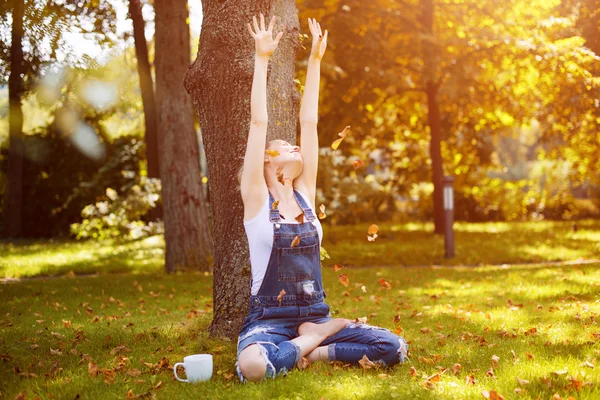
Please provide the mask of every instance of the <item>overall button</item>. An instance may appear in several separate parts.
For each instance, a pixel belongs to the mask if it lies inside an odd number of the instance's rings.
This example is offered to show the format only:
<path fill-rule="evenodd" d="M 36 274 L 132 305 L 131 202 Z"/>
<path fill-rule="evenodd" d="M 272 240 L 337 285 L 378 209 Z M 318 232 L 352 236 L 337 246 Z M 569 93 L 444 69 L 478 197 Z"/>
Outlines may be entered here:
<path fill-rule="evenodd" d="M 278 223 L 276 224 L 275 225 L 276 228 L 280 228 L 280 224 Z"/>

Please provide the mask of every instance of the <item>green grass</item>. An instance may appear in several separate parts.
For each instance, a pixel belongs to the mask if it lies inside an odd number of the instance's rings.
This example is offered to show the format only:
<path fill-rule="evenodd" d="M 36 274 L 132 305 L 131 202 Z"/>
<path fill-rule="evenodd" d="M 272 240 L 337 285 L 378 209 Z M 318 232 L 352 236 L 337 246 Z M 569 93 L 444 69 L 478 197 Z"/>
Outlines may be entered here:
<path fill-rule="evenodd" d="M 444 259 L 444 238 L 431 233 L 433 229 L 431 224 L 412 223 L 396 225 L 372 221 L 380 226 L 379 238 L 374 242 L 367 242 L 366 234 L 369 224 L 360 224 L 348 226 L 329 226 L 325 218 L 323 246 L 332 257 L 325 264 L 338 263 L 349 266 L 450 265 L 478 265 L 553 261 L 600 257 L 600 220 L 577 221 L 579 231 L 573 232 L 571 222 L 487 223 L 483 224 L 455 223 L 455 258 Z M 70 240 L 36 241 L 25 241 L 13 244 L 0 241 L 0 277 L 14 278 L 35 276 L 62 275 L 74 271 L 78 274 L 125 272 L 139 274 L 160 272 L 163 268 L 164 250 L 164 241 L 162 237 L 152 237 L 143 240 L 123 242 L 108 241 L 102 242 L 78 242 Z"/>
<path fill-rule="evenodd" d="M 278 399 L 336 399 L 355 398 L 442 399 L 467 398 L 480 399 L 482 390 L 495 390 L 506 398 L 549 399 L 556 393 L 565 398 L 570 395 L 580 399 L 599 399 L 600 328 L 597 321 L 600 310 L 600 263 L 579 266 L 545 267 L 452 267 L 347 269 L 351 284 L 346 288 L 337 282 L 337 274 L 329 267 L 323 272 L 327 298 L 334 315 L 352 318 L 367 316 L 370 322 L 393 330 L 400 326 L 410 345 L 410 361 L 385 370 L 364 370 L 359 367 L 340 368 L 324 363 L 313 364 L 303 371 L 293 370 L 287 376 L 256 384 L 240 384 L 235 377 L 227 379 L 234 371 L 235 343 L 206 337 L 212 309 L 211 275 L 196 273 L 165 275 L 161 273 L 131 274 L 104 274 L 90 277 L 38 279 L 0 284 L 0 390 L 3 398 L 12 399 L 21 392 L 29 398 L 57 398 L 122 399 L 130 392 L 135 395 L 154 394 L 159 398 Z M 211 381 L 194 385 L 173 381 L 171 368 L 157 370 L 156 366 L 165 356 L 171 366 L 188 354 L 207 352 L 214 354 L 214 373 Z M 111 370 L 122 364 L 111 383 L 104 382 L 104 374 L 92 378 L 88 372 L 88 362 L 98 363 L 99 369 Z M 440 381 L 427 388 L 425 377 L 441 372 Z M 487 376 L 494 354 L 500 358 L 492 376 Z M 391 289 L 382 288 L 376 281 L 383 277 L 393 285 Z M 467 375 L 475 376 L 476 384 L 466 384 Z M 455 375 L 451 368 L 458 363 L 463 369 Z M 519 387 L 526 391 L 517 396 L 513 390 Z M 528 380 L 528 384 L 518 385 L 517 378 Z M 410 374 L 411 366 L 416 369 L 415 377 Z M 577 391 L 577 382 L 585 384 Z M 359 288 L 366 285 L 366 294 Z"/>

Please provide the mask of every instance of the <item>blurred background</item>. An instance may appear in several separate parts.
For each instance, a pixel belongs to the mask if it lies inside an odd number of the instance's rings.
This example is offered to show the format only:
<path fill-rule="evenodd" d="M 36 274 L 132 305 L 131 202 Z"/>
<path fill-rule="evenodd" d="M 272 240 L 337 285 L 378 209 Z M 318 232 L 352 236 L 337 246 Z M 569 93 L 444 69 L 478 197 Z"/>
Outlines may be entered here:
<path fill-rule="evenodd" d="M 309 33 L 306 19 L 314 16 L 329 33 L 329 46 L 322 67 L 319 128 L 321 145 L 317 204 L 327 205 L 327 223 L 339 225 L 373 221 L 406 222 L 433 221 L 432 164 L 455 178 L 455 220 L 470 222 L 572 220 L 600 218 L 600 2 L 596 0 L 534 0 L 478 1 L 446 0 L 423 12 L 423 1 L 397 0 L 298 0 L 297 5 L 302 34 Z M 11 47 L 13 31 L 13 1 L 0 4 L 0 207 L 4 214 L 0 222 L 0 234 L 7 236 L 6 219 L 18 202 L 23 220 L 17 237 L 138 238 L 162 233 L 160 183 L 149 159 L 143 102 L 144 78 L 139 66 L 146 56 L 151 77 L 156 56 L 154 49 L 154 9 L 152 1 L 86 0 L 76 1 L 24 0 L 22 70 L 13 80 L 22 109 L 22 170 L 17 174 L 10 155 L 10 114 L 21 112 L 8 104 L 11 60 L 19 50 Z M 201 1 L 189 1 L 190 58 L 195 60 L 202 21 Z M 297 88 L 301 93 L 310 45 L 305 35 L 296 62 Z M 209 197 L 200 126 L 196 122 L 204 196 Z M 346 124 L 353 130 L 337 151 L 329 146 Z M 20 197 L 8 188 L 9 175 L 23 183 Z M 145 48 L 134 36 L 134 27 L 143 33 Z M 429 24 L 435 34 L 425 35 L 422 28 Z M 362 160 L 365 166 L 355 170 L 352 161 Z M 440 161 L 429 151 L 439 147 Z"/>

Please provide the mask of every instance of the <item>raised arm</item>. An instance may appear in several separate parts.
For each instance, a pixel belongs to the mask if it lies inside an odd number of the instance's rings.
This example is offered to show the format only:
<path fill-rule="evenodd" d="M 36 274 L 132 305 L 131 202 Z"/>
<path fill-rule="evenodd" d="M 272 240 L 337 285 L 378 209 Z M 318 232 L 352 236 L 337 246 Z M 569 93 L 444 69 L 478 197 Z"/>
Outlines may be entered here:
<path fill-rule="evenodd" d="M 316 183 L 318 164 L 318 150 L 319 150 L 317 129 L 318 117 L 318 107 L 320 76 L 320 65 L 327 46 L 327 41 L 328 31 L 323 35 L 320 25 L 315 19 L 308 18 L 308 23 L 313 39 L 311 53 L 308 62 L 305 86 L 302 98 L 299 117 L 301 129 L 301 133 L 300 148 L 304 163 L 302 172 L 296 180 L 296 187 L 306 192 L 314 208 L 315 204 Z"/>
<path fill-rule="evenodd" d="M 248 220 L 258 213 L 267 192 L 266 184 L 264 176 L 264 170 L 266 139 L 268 121 L 266 83 L 267 85 L 267 70 L 269 58 L 277 47 L 284 32 L 279 33 L 274 40 L 272 35 L 275 17 L 271 19 L 268 29 L 265 29 L 264 14 L 260 13 L 260 28 L 255 17 L 253 16 L 254 32 L 249 23 L 247 26 L 250 33 L 255 40 L 255 65 L 251 96 L 251 119 L 240 185 L 241 194 L 244 204 L 244 219 Z"/>

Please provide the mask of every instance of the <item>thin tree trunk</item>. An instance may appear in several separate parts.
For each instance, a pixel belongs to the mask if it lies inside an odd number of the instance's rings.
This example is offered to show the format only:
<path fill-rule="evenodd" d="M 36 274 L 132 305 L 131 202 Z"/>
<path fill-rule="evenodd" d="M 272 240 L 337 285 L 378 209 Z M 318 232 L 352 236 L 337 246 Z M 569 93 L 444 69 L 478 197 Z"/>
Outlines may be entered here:
<path fill-rule="evenodd" d="M 208 207 L 203 196 L 201 181 L 198 139 L 194 127 L 194 116 L 191 100 L 183 86 L 183 78 L 190 61 L 190 32 L 187 24 L 188 12 L 186 0 L 155 0 L 156 90 L 158 117 L 158 139 L 160 154 L 160 170 L 165 229 L 166 257 L 165 267 L 168 272 L 186 268 L 209 271 L 212 263 L 212 242 L 209 223 Z"/>
<path fill-rule="evenodd" d="M 159 161 L 156 120 L 157 120 L 154 88 L 148 54 L 148 48 L 145 36 L 145 23 L 143 18 L 140 0 L 129 0 L 129 11 L 133 26 L 138 71 L 145 122 L 145 145 L 147 165 L 147 173 L 149 178 L 160 178 Z M 156 207 L 151 210 L 148 216 L 149 220 L 154 221 L 162 217 L 163 212 L 161 207 Z"/>
<path fill-rule="evenodd" d="M 22 44 L 24 11 L 24 0 L 13 0 L 13 16 L 11 54 L 11 60 L 9 82 L 9 144 L 7 174 L 7 186 L 4 205 L 4 235 L 9 238 L 22 236 L 22 208 L 23 186 L 22 182 L 23 160 L 23 116 L 21 100 L 23 89 L 23 84 L 21 76 L 24 71 L 24 61 Z"/>
<path fill-rule="evenodd" d="M 159 163 L 157 143 L 156 124 L 156 108 L 155 104 L 154 91 L 148 54 L 148 48 L 144 33 L 145 29 L 145 24 L 142 14 L 142 8 L 139 0 L 130 0 L 129 5 L 129 10 L 133 26 L 138 71 L 144 112 L 146 133 L 145 134 L 146 152 L 148 176 L 154 178 L 159 178 Z"/>
<path fill-rule="evenodd" d="M 426 90 L 428 106 L 428 121 L 430 129 L 430 152 L 432 172 L 432 182 L 434 186 L 433 199 L 434 233 L 443 234 L 444 228 L 443 191 L 442 183 L 443 171 L 443 161 L 441 151 L 441 120 L 438 101 L 437 97 L 438 93 L 438 86 L 436 82 L 439 71 L 439 62 L 438 57 L 439 49 L 437 44 L 433 41 L 434 35 L 433 27 L 434 13 L 434 7 L 433 0 L 422 0 L 422 25 L 427 37 L 422 40 L 424 68 L 424 76 L 426 80 Z"/>
<path fill-rule="evenodd" d="M 186 75 L 185 86 L 192 97 L 202 130 L 207 160 L 214 225 L 215 248 L 214 283 L 213 293 L 214 305 L 214 318 L 210 329 L 211 335 L 235 338 L 242 320 L 248 309 L 248 300 L 250 293 L 250 270 L 247 239 L 243 227 L 243 207 L 236 177 L 243 160 L 246 147 L 250 116 L 250 97 L 254 67 L 254 40 L 247 31 L 246 24 L 252 20 L 252 15 L 264 14 L 267 23 L 273 15 L 280 17 L 274 28 L 274 35 L 283 29 L 284 35 L 269 63 L 267 88 L 269 121 L 268 130 L 268 139 L 280 138 L 295 143 L 300 98 L 293 83 L 295 58 L 299 47 L 299 24 L 296 6 L 293 0 L 230 1 L 223 3 L 218 0 L 203 0 L 203 22 L 197 58 Z"/>

